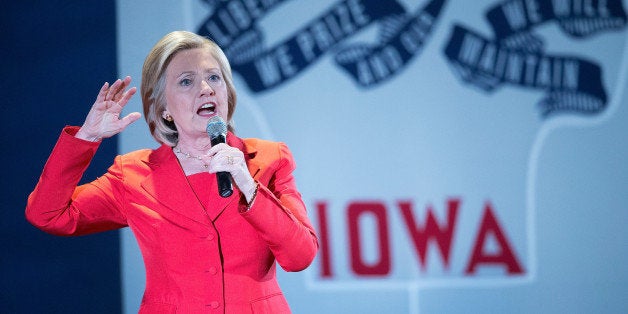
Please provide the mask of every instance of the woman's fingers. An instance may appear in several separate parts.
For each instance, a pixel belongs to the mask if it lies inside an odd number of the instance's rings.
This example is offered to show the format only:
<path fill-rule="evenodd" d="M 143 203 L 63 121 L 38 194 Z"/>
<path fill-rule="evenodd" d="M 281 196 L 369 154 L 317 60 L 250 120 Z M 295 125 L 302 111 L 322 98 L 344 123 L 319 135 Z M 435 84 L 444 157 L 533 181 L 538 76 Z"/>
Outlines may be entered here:
<path fill-rule="evenodd" d="M 127 126 L 139 119 L 141 116 L 142 115 L 138 112 L 133 112 L 131 113 L 119 120 L 120 126 L 120 131 L 124 130 Z"/>
<path fill-rule="evenodd" d="M 120 101 L 128 91 L 126 91 L 126 90 L 130 84 L 131 80 L 132 79 L 128 76 L 127 76 L 122 80 L 119 82 L 121 83 L 119 87 L 115 92 L 113 99 L 115 101 Z"/>
<path fill-rule="evenodd" d="M 136 92 L 138 88 L 134 87 L 127 90 L 127 87 L 130 85 L 131 79 L 128 75 L 124 80 L 117 79 L 110 87 L 108 83 L 104 84 L 99 93 L 95 104 L 94 105 L 102 110 L 110 111 L 120 113 L 122 109 Z"/>
<path fill-rule="evenodd" d="M 121 112 L 132 96 L 136 93 L 137 89 L 134 87 L 127 89 L 131 82 L 131 78 L 128 76 L 123 79 L 118 79 L 112 84 L 104 83 L 99 92 L 96 101 L 89 112 L 81 129 L 77 134 L 82 138 L 93 140 L 98 140 L 105 137 L 109 137 L 120 132 L 130 124 L 138 120 L 141 115 L 137 112 L 133 112 L 120 119 Z"/>
<path fill-rule="evenodd" d="M 106 96 L 109 89 L 109 83 L 107 82 L 105 82 L 101 88 L 97 96 L 96 103 L 103 102 Z"/>
<path fill-rule="evenodd" d="M 106 93 L 104 101 L 108 101 L 113 100 L 115 94 L 119 89 L 122 82 L 120 79 L 117 79 L 109 88 Z"/>
<path fill-rule="evenodd" d="M 246 198 L 247 202 L 251 202 L 253 196 L 257 185 L 255 181 L 249 172 L 243 153 L 238 149 L 227 145 L 227 144 L 222 143 L 212 147 L 209 151 L 211 155 L 211 160 L 209 165 L 208 172 L 212 173 L 219 172 L 229 172 L 235 184 L 241 192 Z"/>
<path fill-rule="evenodd" d="M 244 156 L 242 152 L 236 148 L 227 145 L 227 144 L 222 143 L 214 146 L 209 150 L 208 154 L 211 159 L 213 167 L 210 167 L 210 172 L 221 171 L 233 172 L 244 163 Z"/>
<path fill-rule="evenodd" d="M 124 107 L 128 102 L 132 96 L 136 93 L 137 89 L 136 87 L 133 87 L 123 93 L 122 97 L 119 102 L 118 102 L 121 107 Z"/>
<path fill-rule="evenodd" d="M 208 152 L 208 155 L 212 156 L 223 152 L 224 151 L 234 150 L 241 153 L 239 150 L 233 147 L 232 147 L 225 143 L 218 143 L 220 144 L 213 145 Z"/>
<path fill-rule="evenodd" d="M 131 79 L 129 75 L 122 80 L 118 78 L 111 86 L 108 90 L 104 100 L 106 101 L 111 100 L 115 102 L 118 102 L 123 96 L 125 92 L 125 89 L 130 85 Z"/>

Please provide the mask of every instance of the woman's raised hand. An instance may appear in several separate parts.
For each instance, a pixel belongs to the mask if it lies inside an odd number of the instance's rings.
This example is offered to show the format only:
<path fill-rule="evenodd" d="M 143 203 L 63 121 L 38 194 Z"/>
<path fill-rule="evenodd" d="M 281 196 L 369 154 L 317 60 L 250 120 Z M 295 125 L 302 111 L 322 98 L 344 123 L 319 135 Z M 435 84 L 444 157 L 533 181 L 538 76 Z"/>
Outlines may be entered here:
<path fill-rule="evenodd" d="M 139 112 L 133 112 L 122 118 L 119 117 L 124 107 L 132 96 L 136 93 L 136 86 L 127 90 L 132 78 L 128 76 L 122 80 L 118 79 L 110 86 L 106 82 L 102 87 L 95 102 L 89 112 L 83 125 L 75 135 L 78 138 L 90 141 L 96 141 L 113 136 L 124 130 L 127 126 L 142 117 Z"/>

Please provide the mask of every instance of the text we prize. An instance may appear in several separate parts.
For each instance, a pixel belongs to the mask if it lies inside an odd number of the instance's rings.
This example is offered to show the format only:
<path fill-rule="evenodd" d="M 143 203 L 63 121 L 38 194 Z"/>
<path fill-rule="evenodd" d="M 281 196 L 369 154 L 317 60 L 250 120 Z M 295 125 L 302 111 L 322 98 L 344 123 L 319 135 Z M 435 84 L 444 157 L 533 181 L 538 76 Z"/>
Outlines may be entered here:
<path fill-rule="evenodd" d="M 339 216 L 336 208 L 333 216 L 328 201 L 319 201 L 315 204 L 320 244 L 318 277 L 322 279 L 335 279 L 343 270 L 337 266 L 346 263 L 353 275 L 359 277 L 390 277 L 394 271 L 391 250 L 398 242 L 391 241 L 391 230 L 403 231 L 412 247 L 404 248 L 394 247 L 403 250 L 413 250 L 417 259 L 417 266 L 423 274 L 428 271 L 428 251 L 438 251 L 442 268 L 449 272 L 453 247 L 458 242 L 464 242 L 461 246 L 470 247 L 464 258 L 464 269 L 457 269 L 453 271 L 467 277 L 476 276 L 479 269 L 483 267 L 500 268 L 508 276 L 523 275 L 525 271 L 508 236 L 508 232 L 501 225 L 491 202 L 486 201 L 481 212 L 474 234 L 460 232 L 461 200 L 456 197 L 446 200 L 445 216 L 438 221 L 432 207 L 428 206 L 422 218 L 415 214 L 414 205 L 411 201 L 398 201 L 394 207 L 387 207 L 383 201 L 350 201 Z M 335 246 L 348 245 L 347 261 L 337 261 L 338 254 L 334 254 Z M 365 258 L 366 245 L 375 247 L 375 258 Z M 400 215 L 403 226 L 392 225 L 390 215 Z M 338 228 L 338 223 L 330 220 L 331 216 L 344 219 L 342 228 Z M 367 218 L 375 222 L 365 228 L 361 221 Z M 339 241 L 344 235 L 347 239 L 346 243 Z M 370 239 L 375 243 L 365 243 L 364 239 Z M 346 233 L 341 235 L 337 232 Z"/>

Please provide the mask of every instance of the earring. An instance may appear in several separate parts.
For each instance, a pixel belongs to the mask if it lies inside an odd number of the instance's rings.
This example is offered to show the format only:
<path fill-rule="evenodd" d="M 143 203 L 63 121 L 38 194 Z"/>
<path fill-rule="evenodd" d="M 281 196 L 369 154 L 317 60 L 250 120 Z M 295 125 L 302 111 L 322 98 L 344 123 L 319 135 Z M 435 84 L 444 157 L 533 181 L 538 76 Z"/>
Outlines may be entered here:
<path fill-rule="evenodd" d="M 166 121 L 172 122 L 173 120 L 172 116 L 170 114 L 166 113 L 165 113 L 163 117 Z"/>

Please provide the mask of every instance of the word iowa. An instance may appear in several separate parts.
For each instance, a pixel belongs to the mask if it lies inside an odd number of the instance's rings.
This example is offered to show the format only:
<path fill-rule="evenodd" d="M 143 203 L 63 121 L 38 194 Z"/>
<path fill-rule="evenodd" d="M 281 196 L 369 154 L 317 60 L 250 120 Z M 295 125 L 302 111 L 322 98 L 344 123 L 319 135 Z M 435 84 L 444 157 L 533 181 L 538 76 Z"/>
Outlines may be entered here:
<path fill-rule="evenodd" d="M 439 251 L 444 270 L 449 269 L 454 241 L 472 241 L 463 272 L 465 276 L 474 276 L 480 267 L 486 266 L 502 268 L 508 276 L 522 275 L 525 271 L 521 264 L 505 231 L 497 218 L 492 203 L 487 201 L 484 206 L 474 237 L 456 236 L 459 223 L 460 199 L 447 199 L 445 217 L 439 221 L 430 205 L 424 213 L 424 217 L 417 217 L 411 201 L 398 201 L 395 209 L 402 218 L 404 232 L 409 238 L 417 257 L 422 272 L 427 271 L 427 255 L 430 247 Z M 376 201 L 351 201 L 344 210 L 346 235 L 348 240 L 348 263 L 353 274 L 360 277 L 375 276 L 389 276 L 392 272 L 391 236 L 390 229 L 400 227 L 391 225 L 389 215 L 393 214 L 385 203 Z M 332 241 L 329 205 L 328 201 L 319 201 L 315 204 L 319 225 L 320 247 L 320 272 L 318 277 L 331 279 L 336 276 L 331 245 L 337 245 L 338 241 Z M 375 248 L 376 258 L 365 258 L 365 239 L 371 239 Z M 359 222 L 366 217 L 375 223 L 368 228 Z"/>

